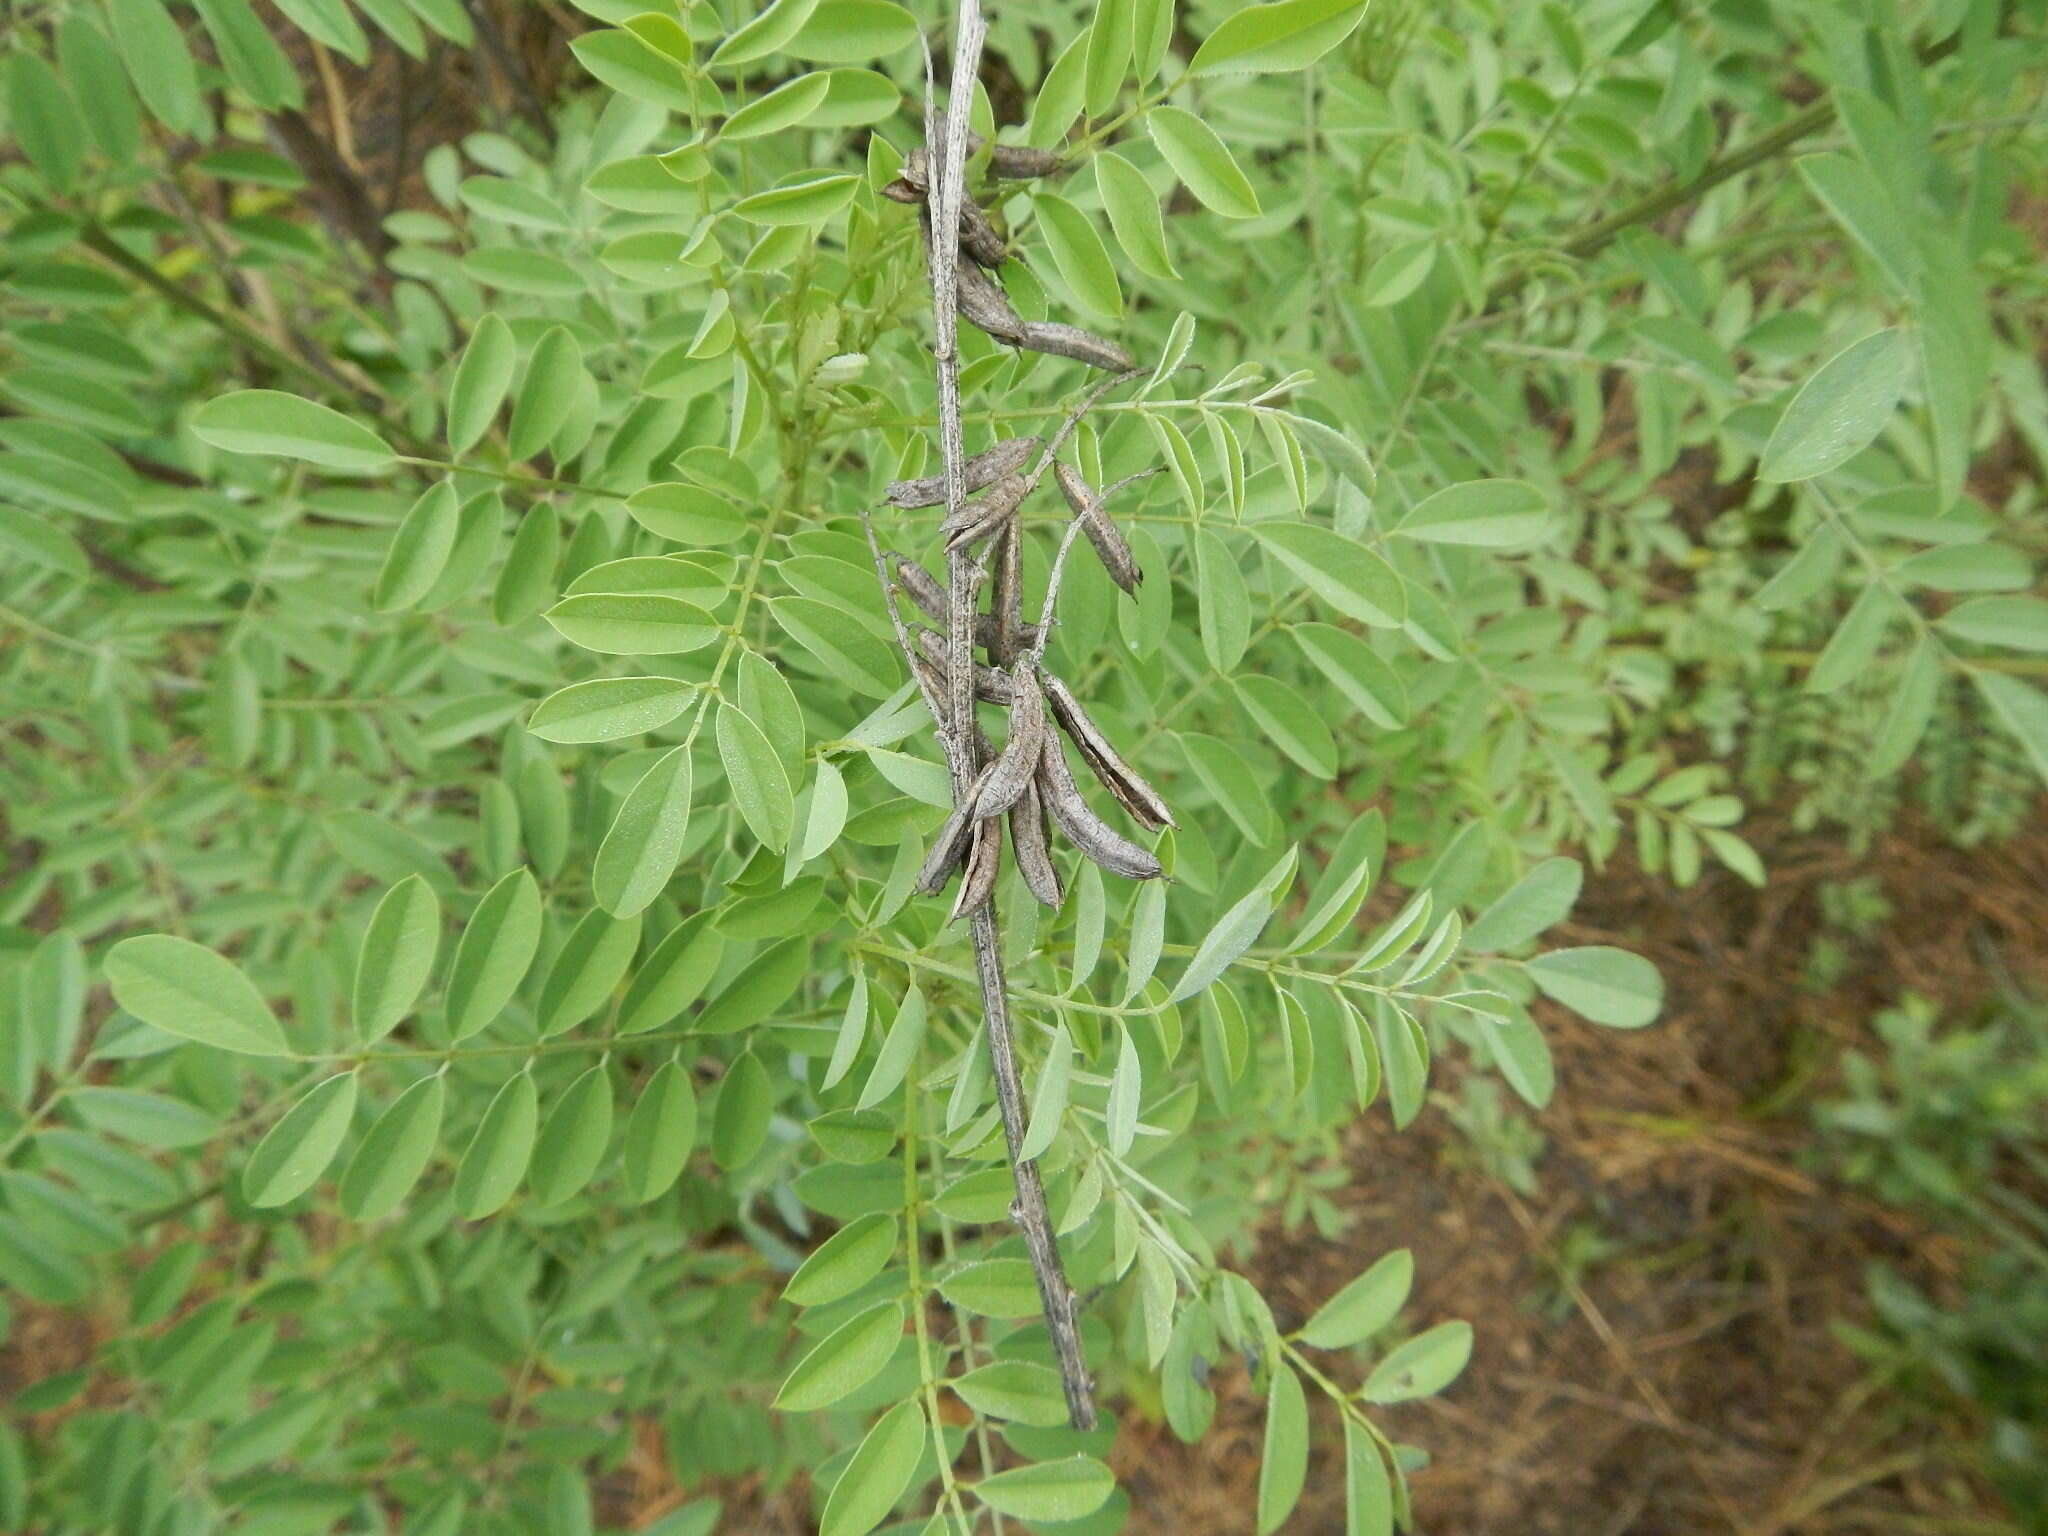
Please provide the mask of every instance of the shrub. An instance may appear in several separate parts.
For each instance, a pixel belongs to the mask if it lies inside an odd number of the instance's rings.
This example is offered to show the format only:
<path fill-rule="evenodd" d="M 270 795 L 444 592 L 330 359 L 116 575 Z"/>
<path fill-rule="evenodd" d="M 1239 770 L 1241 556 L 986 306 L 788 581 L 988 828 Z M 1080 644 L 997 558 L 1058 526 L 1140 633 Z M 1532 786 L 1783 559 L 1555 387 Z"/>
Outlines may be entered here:
<path fill-rule="evenodd" d="M 548 118 L 429 149 L 420 194 L 363 231 L 308 214 L 351 175 L 265 147 L 309 93 L 292 53 L 469 48 L 472 13 L 437 0 L 368 4 L 291 0 L 288 51 L 243 0 L 116 0 L 23 27 L 3 78 L 11 128 L 0 469 L 10 854 L 0 1096 L 0 1284 L 85 1323 L 91 1345 L 18 1398 L 29 1429 L 0 1434 L 0 1525 L 35 1530 L 587 1530 L 596 1479 L 650 1430 L 682 1484 L 807 1476 L 825 1530 L 965 1529 L 989 1511 L 1070 1531 L 1113 1530 L 1127 1507 L 1103 1460 L 1115 1428 L 1072 1429 L 1022 1243 L 970 943 L 913 884 L 955 791 L 899 652 L 861 522 L 912 559 L 933 556 L 940 513 L 880 505 L 890 481 L 941 472 L 919 219 L 884 194 L 923 135 L 919 14 L 879 0 L 646 12 L 598 0 L 573 52 L 588 76 Z M 1419 1451 L 1391 1440 L 1376 1409 L 1441 1390 L 1472 1348 L 1394 1244 L 1306 1320 L 1276 1314 L 1235 1265 L 1269 1206 L 1303 1202 L 1334 1130 L 1380 1102 L 1407 1124 L 1435 1061 L 1461 1057 L 1540 1108 L 1554 1088 L 1536 998 L 1619 1028 L 1657 1015 L 1656 972 L 1619 947 L 1543 943 L 1620 844 L 1687 885 L 1708 858 L 1761 881 L 1725 768 L 1754 681 L 1857 702 L 1859 772 L 1896 776 L 1942 709 L 1995 720 L 2037 768 L 2048 758 L 2027 488 L 1990 507 L 1965 479 L 1978 442 L 2043 439 L 2025 339 L 1991 323 L 1985 289 L 2034 284 L 2000 203 L 2012 156 L 1945 119 L 1998 121 L 2035 49 L 1987 5 L 1940 5 L 1912 30 L 1835 6 L 1462 10 L 1440 27 L 1418 5 L 1005 7 L 968 112 L 985 139 L 1059 151 L 1059 175 L 973 186 L 1021 255 L 1001 270 L 1021 322 L 1085 325 L 1143 363 L 1082 419 L 1066 450 L 1087 487 L 1153 468 L 1113 508 L 1145 581 L 1125 595 L 1085 551 L 1070 564 L 1044 657 L 1176 813 L 1156 852 L 1172 879 L 1127 885 L 1064 853 L 1065 904 L 1043 911 L 1007 871 L 994 890 L 1035 1158 L 1104 1402 L 1146 1401 L 1187 1439 L 1209 1426 L 1212 1371 L 1244 1370 L 1270 1401 L 1256 1524 L 1277 1527 L 1303 1489 L 1312 1388 L 1341 1418 L 1353 1529 L 1405 1524 Z M 1064 421 L 1097 375 L 961 329 L 968 448 Z M 1022 612 L 1036 613 L 1065 513 L 1041 493 L 1024 512 Z M 1781 102 L 1776 61 L 1794 42 L 1819 97 Z M 695 1503 L 663 1528 L 708 1530 L 718 1507 Z M 1726 507 L 1680 505 L 1681 471 Z"/>

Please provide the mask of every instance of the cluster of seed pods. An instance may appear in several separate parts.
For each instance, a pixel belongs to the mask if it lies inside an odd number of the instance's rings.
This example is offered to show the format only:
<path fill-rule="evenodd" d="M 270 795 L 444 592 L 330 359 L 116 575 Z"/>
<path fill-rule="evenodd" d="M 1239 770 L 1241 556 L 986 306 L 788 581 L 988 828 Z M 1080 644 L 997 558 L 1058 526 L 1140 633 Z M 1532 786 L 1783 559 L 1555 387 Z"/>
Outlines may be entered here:
<path fill-rule="evenodd" d="M 1018 513 L 1030 482 L 1016 468 L 1040 449 L 1040 439 L 1018 437 L 970 460 L 968 488 L 984 493 L 941 526 L 949 551 L 993 540 L 992 612 L 974 618 L 975 643 L 990 659 L 975 666 L 975 697 L 1008 708 L 1007 738 L 999 754 L 983 748 L 986 763 L 967 798 L 941 830 L 916 881 L 919 892 L 935 895 L 959 868 L 965 871 L 953 916 L 969 913 L 990 896 L 999 867 L 999 817 L 1008 820 L 1013 850 L 1028 889 L 1043 904 L 1057 909 L 1065 893 L 1049 852 L 1053 826 L 1104 870 L 1130 879 L 1156 879 L 1164 872 L 1155 855 L 1117 832 L 1087 803 L 1071 771 L 1061 739 L 1063 733 L 1118 804 L 1148 831 L 1176 825 L 1163 797 L 1121 755 L 1066 683 L 1042 665 L 1043 631 L 1022 621 L 1017 567 Z M 946 587 L 920 564 L 897 553 L 890 560 L 890 577 L 897 591 L 939 628 L 914 628 L 910 663 L 927 698 L 945 700 L 945 630 L 951 617 Z M 1055 461 L 1054 473 L 1078 524 L 1117 585 L 1133 591 L 1142 577 L 1127 543 L 1096 496 L 1068 466 Z M 909 508 L 937 505 L 945 498 L 941 479 L 894 482 L 886 492 L 889 504 Z"/>
<path fill-rule="evenodd" d="M 917 877 L 916 890 L 934 896 L 960 871 L 962 878 L 951 916 L 958 919 L 990 901 L 998 874 L 1004 821 L 1025 884 L 1039 902 L 1058 909 L 1065 893 L 1050 851 L 1054 826 L 1101 869 L 1129 879 L 1158 879 L 1164 872 L 1156 856 L 1117 831 L 1090 807 L 1067 762 L 1062 732 L 1122 809 L 1148 831 L 1176 825 L 1162 797 L 1118 752 L 1066 683 L 1042 666 L 1046 633 L 1021 618 L 1019 511 L 1046 468 L 1038 436 L 1005 440 L 964 462 L 963 490 L 974 498 L 939 524 L 948 557 L 968 557 L 987 546 L 979 567 L 990 574 L 991 612 L 973 616 L 973 643 L 988 659 L 974 664 L 974 697 L 1008 709 L 1006 740 L 999 753 L 974 729 L 981 768 L 968 793 L 940 831 Z M 1021 320 L 995 276 L 1009 251 L 984 209 L 965 198 L 958 227 L 957 312 L 1000 341 L 1122 373 L 1135 365 L 1123 347 L 1070 325 Z M 907 660 L 942 724 L 949 727 L 946 640 L 951 614 L 947 587 L 916 561 L 894 553 L 885 579 L 937 627 L 907 630 Z M 1108 498 L 1137 475 L 1095 493 L 1069 465 L 1054 458 L 1050 467 L 1075 522 L 1118 587 L 1134 593 L 1143 578 L 1129 544 L 1104 507 Z M 998 177 L 1035 177 L 1059 169 L 1057 155 L 997 145 L 989 151 L 989 168 Z M 887 505 L 912 511 L 944 504 L 948 497 L 945 476 L 896 481 L 884 493 Z M 927 152 L 918 148 L 885 192 L 897 201 L 925 205 L 930 190 Z M 983 144 L 970 135 L 970 154 Z"/>

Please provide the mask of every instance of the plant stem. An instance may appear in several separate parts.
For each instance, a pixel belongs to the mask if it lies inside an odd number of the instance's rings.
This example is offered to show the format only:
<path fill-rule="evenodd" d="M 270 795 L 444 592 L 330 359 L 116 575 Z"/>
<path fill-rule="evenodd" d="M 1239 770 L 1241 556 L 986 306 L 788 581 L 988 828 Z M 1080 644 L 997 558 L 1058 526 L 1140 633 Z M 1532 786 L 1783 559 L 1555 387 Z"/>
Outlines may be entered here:
<path fill-rule="evenodd" d="M 1097 1424 L 1092 1389 L 1078 1335 L 1075 1293 L 1065 1277 L 1036 1164 L 1019 1156 L 1026 1128 L 1025 1102 L 1015 1058 L 995 901 L 992 895 L 969 918 L 992 1072 L 1017 1192 L 1010 1212 L 1025 1241 L 1073 1426 L 1085 1430 Z M 948 516 L 959 516 L 966 500 L 957 339 L 956 263 L 968 120 L 986 29 L 978 0 L 960 0 L 947 112 L 941 120 L 927 85 L 926 142 L 938 152 L 923 226 L 933 289 L 934 341 Z M 939 722 L 957 805 L 970 793 L 979 766 L 975 727 L 973 626 L 979 572 L 964 545 L 949 555 L 948 691 L 950 720 Z"/>

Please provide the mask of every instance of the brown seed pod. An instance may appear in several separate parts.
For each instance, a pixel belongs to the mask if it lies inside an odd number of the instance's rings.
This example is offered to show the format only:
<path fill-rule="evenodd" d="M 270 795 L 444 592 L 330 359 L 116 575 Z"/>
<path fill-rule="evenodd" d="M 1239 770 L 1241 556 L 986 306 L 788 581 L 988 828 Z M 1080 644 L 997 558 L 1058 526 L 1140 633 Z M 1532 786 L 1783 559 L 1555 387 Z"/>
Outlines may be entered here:
<path fill-rule="evenodd" d="M 999 872 L 1002 841 L 1001 822 L 996 820 L 977 820 L 972 823 L 971 845 L 968 851 L 962 882 L 948 920 L 952 922 L 976 910 L 991 899 Z"/>
<path fill-rule="evenodd" d="M 990 151 L 990 170 L 995 176 L 1006 179 L 1028 179 L 1054 174 L 1062 169 L 1064 163 L 1059 155 L 1053 151 L 1022 146 L 997 144 Z"/>
<path fill-rule="evenodd" d="M 956 265 L 956 290 L 959 313 L 987 334 L 1012 345 L 1024 345 L 1029 328 L 1015 310 L 1001 286 L 972 262 Z"/>
<path fill-rule="evenodd" d="M 1007 741 L 1001 755 L 996 759 L 976 800 L 976 818 L 987 819 L 1006 813 L 1019 800 L 1035 776 L 1045 734 L 1044 701 L 1033 668 L 1028 663 L 1013 670 Z"/>
<path fill-rule="evenodd" d="M 978 824 L 974 816 L 975 804 L 990 771 L 986 766 L 975 780 L 962 804 L 953 811 L 938 833 L 913 884 L 913 890 L 920 895 L 935 895 L 945 886 L 953 871 L 968 853 L 970 838 Z"/>
<path fill-rule="evenodd" d="M 1077 472 L 1063 462 L 1056 461 L 1053 467 L 1055 480 L 1104 568 L 1114 582 L 1126 592 L 1135 594 L 1144 577 L 1127 541 L 1103 508 L 1103 498 L 1096 497 Z"/>
<path fill-rule="evenodd" d="M 974 494 L 1007 475 L 1022 469 L 1043 442 L 1038 436 L 1007 438 L 981 453 L 969 457 L 963 464 L 963 484 L 967 493 Z M 914 509 L 939 505 L 946 501 L 946 478 L 942 475 L 892 482 L 883 494 L 886 504 L 902 509 Z"/>
<path fill-rule="evenodd" d="M 924 664 L 939 679 L 942 690 L 948 665 L 945 638 L 921 626 L 913 626 L 912 639 L 919 653 L 915 660 Z M 974 668 L 976 697 L 983 702 L 1009 705 L 1013 699 L 1013 690 L 1007 674 L 989 666 L 977 664 Z"/>
<path fill-rule="evenodd" d="M 1015 660 L 1021 639 L 1021 559 L 1022 535 L 1018 520 L 1012 519 L 997 533 L 992 566 L 990 613 L 986 616 L 989 636 L 986 644 L 991 661 L 999 666 L 1010 667 Z M 981 636 L 978 615 L 977 640 Z"/>
<path fill-rule="evenodd" d="M 1050 852 L 1049 819 L 1037 787 L 1038 779 L 1035 775 L 1008 814 L 1012 848 L 1027 889 L 1043 905 L 1057 911 L 1063 905 L 1063 886 Z"/>
<path fill-rule="evenodd" d="M 996 532 L 1014 517 L 1030 486 L 1028 479 L 1021 474 L 1010 474 L 995 482 L 977 499 L 964 505 L 959 513 L 942 520 L 939 531 L 946 536 L 946 547 L 949 552 L 974 544 Z"/>
<path fill-rule="evenodd" d="M 1030 322 L 1021 324 L 1021 334 L 1013 338 L 1002 334 L 970 315 L 981 328 L 1032 351 L 1063 357 L 1114 372 L 1126 371 L 1135 367 L 1135 358 L 1122 347 L 1075 326 L 1053 322 Z M 967 310 L 963 297 L 962 310 Z"/>
<path fill-rule="evenodd" d="M 999 269 L 1008 257 L 1008 246 L 984 210 L 970 199 L 962 202 L 960 214 L 959 242 L 960 250 L 982 266 L 992 270 Z"/>
<path fill-rule="evenodd" d="M 949 599 L 944 587 L 921 564 L 893 551 L 889 559 L 896 587 L 925 615 L 938 623 L 946 623 L 949 610 Z"/>
<path fill-rule="evenodd" d="M 1082 853 L 1107 872 L 1131 879 L 1151 879 L 1163 876 L 1163 867 L 1154 854 L 1118 834 L 1089 807 L 1068 767 L 1057 734 L 1048 732 L 1044 738 L 1037 789 L 1055 822 Z"/>
<path fill-rule="evenodd" d="M 1138 822 L 1150 831 L 1178 825 L 1162 797 L 1135 769 L 1125 762 L 1064 682 L 1047 672 L 1044 676 L 1044 695 L 1061 727 L 1074 742 L 1098 779 L 1117 801 Z"/>

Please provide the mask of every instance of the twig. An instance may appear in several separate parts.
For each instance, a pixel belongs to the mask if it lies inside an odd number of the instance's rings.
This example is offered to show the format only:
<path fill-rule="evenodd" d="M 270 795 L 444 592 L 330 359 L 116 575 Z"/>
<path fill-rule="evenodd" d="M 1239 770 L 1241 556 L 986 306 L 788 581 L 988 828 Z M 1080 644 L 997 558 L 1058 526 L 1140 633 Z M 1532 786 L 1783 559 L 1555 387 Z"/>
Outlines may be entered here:
<path fill-rule="evenodd" d="M 994 897 L 974 909 L 970 923 L 995 1088 L 1017 1190 L 1010 1212 L 1026 1243 L 1073 1427 L 1092 1430 L 1097 1422 L 1091 1382 L 1079 1340 L 1075 1294 L 1064 1273 L 1036 1164 L 1019 1156 L 1026 1127 L 1025 1102 L 1015 1058 Z M 958 517 L 966 501 L 957 337 L 957 239 L 973 88 L 987 31 L 978 0 L 960 0 L 947 110 L 940 128 L 930 57 L 927 53 L 926 143 L 941 148 L 932 175 L 923 228 L 932 286 L 940 430 L 949 517 Z M 950 720 L 939 721 L 957 806 L 965 803 L 979 769 L 974 710 L 974 622 L 978 579 L 976 563 L 963 546 L 950 553 L 947 676 Z"/>

